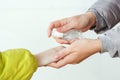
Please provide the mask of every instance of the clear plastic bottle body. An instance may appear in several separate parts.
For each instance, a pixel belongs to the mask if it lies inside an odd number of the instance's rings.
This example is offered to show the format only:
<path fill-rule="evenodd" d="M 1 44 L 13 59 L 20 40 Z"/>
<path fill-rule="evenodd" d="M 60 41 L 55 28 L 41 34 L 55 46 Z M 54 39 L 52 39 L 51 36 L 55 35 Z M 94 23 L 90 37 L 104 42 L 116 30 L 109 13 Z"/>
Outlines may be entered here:
<path fill-rule="evenodd" d="M 64 33 L 61 33 L 55 30 L 53 30 L 53 34 L 51 34 L 55 37 L 60 38 L 65 40 L 69 40 L 67 41 L 77 38 L 81 38 L 82 37 L 82 33 L 76 30 L 70 30 Z"/>

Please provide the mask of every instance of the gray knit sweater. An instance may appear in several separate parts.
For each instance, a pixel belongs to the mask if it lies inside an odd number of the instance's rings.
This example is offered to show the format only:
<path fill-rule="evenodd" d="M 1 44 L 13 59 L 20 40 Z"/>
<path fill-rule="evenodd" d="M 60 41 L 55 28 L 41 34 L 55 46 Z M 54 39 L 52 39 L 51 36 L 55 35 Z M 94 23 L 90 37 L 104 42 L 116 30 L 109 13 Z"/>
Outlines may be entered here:
<path fill-rule="evenodd" d="M 102 54 L 104 52 L 109 52 L 112 58 L 113 57 L 120 57 L 120 25 L 118 26 L 114 29 L 112 29 L 116 24 L 120 22 L 120 0 L 99 0 L 87 11 L 89 11 L 93 12 L 96 16 L 96 26 L 93 28 L 96 33 L 103 33 L 103 35 L 101 36 L 99 36 L 99 38 L 102 42 L 102 52 L 101 50 Z"/>

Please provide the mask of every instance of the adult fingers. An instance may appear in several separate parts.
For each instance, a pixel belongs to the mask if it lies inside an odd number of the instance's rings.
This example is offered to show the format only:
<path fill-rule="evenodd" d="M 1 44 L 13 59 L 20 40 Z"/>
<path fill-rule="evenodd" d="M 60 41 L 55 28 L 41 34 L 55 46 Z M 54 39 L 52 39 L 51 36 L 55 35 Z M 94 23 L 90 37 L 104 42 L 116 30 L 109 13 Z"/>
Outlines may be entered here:
<path fill-rule="evenodd" d="M 69 44 L 70 42 L 61 38 L 54 37 L 54 38 L 56 41 L 57 42 L 61 44 Z"/>
<path fill-rule="evenodd" d="M 56 68 L 56 62 L 52 62 L 54 63 L 51 63 L 45 66 L 49 66 L 55 68 Z"/>
<path fill-rule="evenodd" d="M 69 61 L 66 59 L 61 59 L 61 60 L 55 63 L 50 63 L 52 64 L 46 65 L 54 68 L 60 68 L 68 64 Z"/>
<path fill-rule="evenodd" d="M 67 23 L 67 24 L 61 27 L 56 28 L 57 31 L 63 33 L 68 31 L 74 28 L 71 23 Z"/>
<path fill-rule="evenodd" d="M 59 27 L 60 25 L 60 21 L 54 21 L 56 22 L 52 22 L 49 27 L 48 30 L 48 37 L 50 37 L 52 33 L 53 28 Z"/>
<path fill-rule="evenodd" d="M 80 39 L 78 38 L 74 38 L 76 39 L 73 39 L 68 43 L 71 44 L 76 41 Z"/>
<path fill-rule="evenodd" d="M 59 60 L 70 54 L 72 51 L 73 53 L 71 46 L 68 47 L 63 49 L 56 54 L 55 57 L 56 60 Z"/>
<path fill-rule="evenodd" d="M 73 64 L 75 60 L 75 56 L 72 54 L 69 55 L 55 63 L 52 63 L 47 66 L 49 66 L 55 68 L 60 68 L 68 64 Z"/>
<path fill-rule="evenodd" d="M 65 25 L 67 23 L 67 19 L 63 19 L 61 20 L 55 21 L 51 23 L 48 29 L 48 37 L 50 37 L 52 33 L 52 30 L 55 28 L 61 27 Z"/>

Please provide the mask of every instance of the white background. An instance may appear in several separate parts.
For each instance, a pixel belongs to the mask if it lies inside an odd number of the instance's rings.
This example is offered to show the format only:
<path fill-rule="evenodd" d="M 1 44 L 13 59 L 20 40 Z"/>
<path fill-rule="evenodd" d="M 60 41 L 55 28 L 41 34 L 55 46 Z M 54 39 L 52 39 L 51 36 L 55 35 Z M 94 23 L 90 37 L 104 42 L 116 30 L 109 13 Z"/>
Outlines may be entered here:
<path fill-rule="evenodd" d="M 7 49 L 16 48 L 24 48 L 28 49 L 35 54 L 58 45 L 52 38 L 48 38 L 47 35 L 47 29 L 50 23 L 51 22 L 58 19 L 71 16 L 80 14 L 85 12 L 96 0 L 48 0 L 0 0 L 0 50 L 2 51 Z M 110 57 L 107 52 L 107 54 L 101 54 L 103 55 L 97 54 L 92 56 L 87 59 L 81 63 L 77 65 L 68 65 L 60 69 L 56 69 L 47 67 L 43 68 L 39 68 L 33 76 L 31 80 L 120 80 L 120 62 L 119 58 L 114 59 L 110 58 Z M 94 34 L 96 33 L 90 32 L 88 32 L 83 35 L 86 37 L 95 38 L 98 36 Z"/>

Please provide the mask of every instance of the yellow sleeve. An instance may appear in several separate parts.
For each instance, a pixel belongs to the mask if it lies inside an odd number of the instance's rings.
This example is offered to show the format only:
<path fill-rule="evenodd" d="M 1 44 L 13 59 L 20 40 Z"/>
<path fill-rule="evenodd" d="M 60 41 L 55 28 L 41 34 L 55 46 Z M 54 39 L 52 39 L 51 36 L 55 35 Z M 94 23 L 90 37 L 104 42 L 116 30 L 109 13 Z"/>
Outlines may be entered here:
<path fill-rule="evenodd" d="M 3 51 L 5 52 L 0 52 L 0 80 L 30 80 L 30 78 L 31 78 L 33 74 L 36 70 L 38 66 L 37 60 L 36 60 L 35 56 L 32 55 L 31 52 L 27 51 L 29 50 L 23 49 L 10 49 L 12 50 Z"/>

